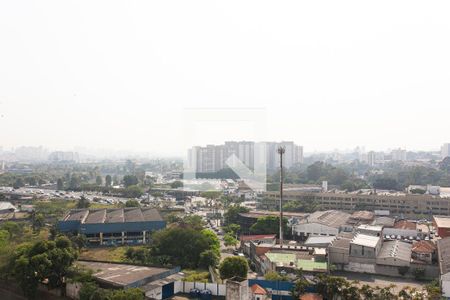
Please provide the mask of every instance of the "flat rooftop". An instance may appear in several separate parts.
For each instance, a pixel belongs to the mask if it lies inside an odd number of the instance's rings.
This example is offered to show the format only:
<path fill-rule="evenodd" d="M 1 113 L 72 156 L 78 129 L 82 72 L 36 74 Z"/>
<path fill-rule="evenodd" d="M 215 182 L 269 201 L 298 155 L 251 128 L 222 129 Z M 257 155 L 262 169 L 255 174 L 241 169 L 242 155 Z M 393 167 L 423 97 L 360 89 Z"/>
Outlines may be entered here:
<path fill-rule="evenodd" d="M 437 227 L 444 228 L 450 228 L 450 216 L 433 216 L 433 218 L 437 226 Z"/>
<path fill-rule="evenodd" d="M 142 280 L 149 279 L 156 276 L 170 271 L 170 269 L 162 268 L 157 268 L 141 266 L 122 264 L 106 263 L 86 261 L 78 261 L 76 264 L 83 266 L 86 268 L 90 269 L 94 272 L 93 275 L 98 281 L 103 282 L 110 285 L 120 287 L 125 287 L 133 284 L 137 282 Z"/>
<path fill-rule="evenodd" d="M 118 208 L 116 209 L 76 209 L 72 210 L 64 217 L 63 221 L 79 221 L 85 224 L 117 223 L 132 222 L 159 221 L 164 221 L 156 209 L 150 208 Z"/>
<path fill-rule="evenodd" d="M 305 271 L 327 271 L 327 263 L 323 262 L 315 261 L 313 256 L 312 256 L 307 253 L 291 252 L 286 251 L 280 252 L 276 252 L 270 251 L 264 254 L 269 260 L 275 264 L 280 267 L 285 266 L 283 267 L 301 268 Z"/>

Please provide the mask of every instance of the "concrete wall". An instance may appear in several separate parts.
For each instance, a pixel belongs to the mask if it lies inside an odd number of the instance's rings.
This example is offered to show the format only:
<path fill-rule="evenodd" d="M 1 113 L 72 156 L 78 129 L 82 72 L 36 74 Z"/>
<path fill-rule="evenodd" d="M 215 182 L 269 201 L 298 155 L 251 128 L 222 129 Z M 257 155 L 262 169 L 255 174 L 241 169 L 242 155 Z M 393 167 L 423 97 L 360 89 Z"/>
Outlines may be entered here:
<path fill-rule="evenodd" d="M 425 271 L 425 278 L 430 279 L 434 279 L 439 277 L 439 267 L 436 265 L 423 265 L 411 264 L 406 274 L 402 275 L 399 272 L 399 267 L 395 266 L 379 265 L 361 262 L 350 262 L 349 264 L 343 265 L 342 270 L 352 272 L 362 273 L 375 274 L 396 277 L 414 278 L 414 270 L 418 268 L 423 268 Z"/>
<path fill-rule="evenodd" d="M 329 263 L 332 264 L 348 264 L 349 260 L 349 256 L 348 249 L 344 248 L 341 248 L 329 247 L 328 251 Z"/>
<path fill-rule="evenodd" d="M 201 290 L 210 290 L 214 296 L 225 296 L 226 294 L 226 286 L 223 284 L 206 283 L 200 282 L 194 282 L 176 281 L 174 284 L 174 292 L 175 294 L 180 293 L 189 293 L 191 289 L 195 288 Z"/>
<path fill-rule="evenodd" d="M 238 282 L 238 281 L 227 280 L 226 285 L 226 300 L 248 300 L 249 298 L 249 290 L 248 281 L 246 280 Z"/>
<path fill-rule="evenodd" d="M 316 223 L 306 223 L 302 224 L 296 225 L 293 228 L 293 234 L 296 235 L 308 236 L 309 235 L 319 235 L 334 236 L 338 234 L 339 233 L 339 229 L 323 225 Z"/>
<path fill-rule="evenodd" d="M 78 300 L 79 298 L 79 297 L 78 293 L 82 286 L 82 283 L 76 282 L 72 283 L 68 282 L 66 285 L 66 296 L 71 299 Z"/>

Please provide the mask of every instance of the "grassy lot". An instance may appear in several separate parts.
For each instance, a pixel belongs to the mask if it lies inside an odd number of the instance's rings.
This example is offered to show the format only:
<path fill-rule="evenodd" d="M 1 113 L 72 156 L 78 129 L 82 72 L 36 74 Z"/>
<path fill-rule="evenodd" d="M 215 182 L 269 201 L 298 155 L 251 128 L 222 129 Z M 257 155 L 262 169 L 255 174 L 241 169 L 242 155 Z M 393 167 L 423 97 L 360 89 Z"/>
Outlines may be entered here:
<path fill-rule="evenodd" d="M 100 261 L 121 262 L 125 262 L 125 253 L 129 246 L 122 246 L 120 247 L 113 247 L 95 248 L 91 248 L 83 249 L 80 254 L 79 257 L 80 260 L 95 260 Z"/>
<path fill-rule="evenodd" d="M 88 209 L 100 209 L 107 208 L 107 209 L 118 208 L 122 206 L 119 204 L 108 204 L 93 202 L 92 201 Z"/>
<path fill-rule="evenodd" d="M 203 282 L 207 283 L 210 282 L 210 275 L 208 271 L 206 270 L 201 269 L 193 270 L 189 269 L 185 269 L 181 271 L 186 274 L 184 280 L 190 282 Z"/>
<path fill-rule="evenodd" d="M 69 210 L 75 208 L 76 202 L 75 200 L 51 199 L 42 201 L 37 199 L 32 203 L 35 207 L 37 213 L 41 213 L 48 219 L 60 220 Z"/>

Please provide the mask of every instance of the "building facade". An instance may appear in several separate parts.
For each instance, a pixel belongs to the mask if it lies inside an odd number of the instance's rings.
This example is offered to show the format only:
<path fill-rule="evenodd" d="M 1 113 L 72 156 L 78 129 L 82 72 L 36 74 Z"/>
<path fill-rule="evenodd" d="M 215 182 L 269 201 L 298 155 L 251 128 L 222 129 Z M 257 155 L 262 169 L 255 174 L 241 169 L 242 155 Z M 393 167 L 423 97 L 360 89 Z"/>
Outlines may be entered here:
<path fill-rule="evenodd" d="M 429 195 L 413 195 L 409 194 L 395 195 L 367 194 L 345 193 L 336 193 L 332 192 L 324 193 L 307 192 L 299 191 L 290 191 L 288 190 L 284 192 L 284 199 L 285 203 L 291 201 L 313 201 L 320 205 L 320 209 L 335 210 L 339 210 L 351 212 L 359 210 L 379 210 L 388 211 L 392 215 L 396 215 L 401 214 L 406 217 L 416 217 L 419 215 L 426 217 L 433 215 L 450 215 L 450 198 L 446 197 L 440 197 Z M 269 192 L 264 192 L 264 210 L 270 207 L 276 208 L 279 197 L 279 192 Z"/>
<path fill-rule="evenodd" d="M 166 224 L 156 209 L 140 208 L 121 208 L 119 209 L 95 209 L 91 210 L 85 209 L 79 209 L 71 210 L 62 220 L 57 223 L 57 228 L 62 232 L 68 232 L 76 234 L 81 234 L 85 236 L 89 245 L 103 245 L 108 246 L 128 244 L 145 244 L 150 242 L 150 236 L 153 231 L 159 230 L 165 228 Z"/>

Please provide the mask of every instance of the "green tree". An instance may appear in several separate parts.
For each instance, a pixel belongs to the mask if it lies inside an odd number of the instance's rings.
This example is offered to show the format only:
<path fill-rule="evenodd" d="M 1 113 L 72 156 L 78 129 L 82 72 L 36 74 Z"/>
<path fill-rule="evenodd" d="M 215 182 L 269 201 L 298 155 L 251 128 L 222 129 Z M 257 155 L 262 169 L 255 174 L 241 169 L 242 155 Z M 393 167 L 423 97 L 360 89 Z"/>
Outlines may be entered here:
<path fill-rule="evenodd" d="M 132 199 L 131 200 L 127 200 L 125 204 L 125 207 L 140 207 L 140 203 L 136 200 Z"/>
<path fill-rule="evenodd" d="M 170 213 L 165 216 L 165 220 L 168 224 L 179 223 L 183 220 L 182 219 L 177 213 Z"/>
<path fill-rule="evenodd" d="M 236 246 L 238 244 L 238 240 L 233 236 L 230 234 L 225 234 L 224 239 L 223 237 L 224 243 L 224 245 L 227 246 Z"/>
<path fill-rule="evenodd" d="M 64 184 L 62 179 L 60 178 L 58 178 L 57 183 L 57 190 L 63 190 L 64 188 Z"/>
<path fill-rule="evenodd" d="M 250 227 L 250 232 L 254 234 L 275 234 L 279 233 L 279 217 L 277 216 L 267 216 L 258 219 L 257 222 Z M 287 219 L 283 217 L 283 232 L 288 232 L 287 227 Z"/>
<path fill-rule="evenodd" d="M 78 294 L 79 298 L 79 300 L 91 300 L 92 295 L 99 289 L 98 285 L 93 282 L 83 282 Z"/>
<path fill-rule="evenodd" d="M 306 279 L 304 276 L 302 271 L 300 270 L 298 270 L 296 276 L 296 278 L 294 282 L 294 286 L 291 291 L 291 294 L 294 299 L 299 299 L 300 296 L 305 293 L 308 286 L 310 286 L 310 284 Z"/>
<path fill-rule="evenodd" d="M 129 289 L 117 290 L 113 291 L 112 294 L 109 299 L 112 300 L 143 300 L 144 298 L 144 294 L 140 289 L 136 288 L 127 288 Z"/>
<path fill-rule="evenodd" d="M 33 213 L 32 218 L 32 226 L 34 231 L 40 231 L 41 228 L 45 226 L 45 219 L 43 215 L 44 214 L 38 213 Z"/>
<path fill-rule="evenodd" d="M 143 195 L 143 191 L 142 190 L 139 186 L 135 185 L 131 185 L 126 188 L 123 194 L 124 197 L 131 198 L 138 198 L 142 196 Z"/>
<path fill-rule="evenodd" d="M 205 237 L 208 244 L 208 249 L 215 251 L 215 252 L 219 257 L 220 255 L 220 241 L 216 234 L 211 230 L 207 229 L 203 229 L 202 231 L 201 229 L 201 234 Z"/>
<path fill-rule="evenodd" d="M 237 238 L 238 234 L 240 230 L 240 225 L 236 224 L 230 224 L 226 226 L 225 225 L 224 230 L 225 232 Z"/>
<path fill-rule="evenodd" d="M 153 242 L 151 246 L 151 253 L 153 257 L 163 257 L 168 259 L 171 264 L 179 265 L 185 268 L 196 268 L 199 264 L 200 254 L 206 250 L 211 250 L 211 241 L 202 233 L 189 227 L 184 227 L 174 226 L 155 232 L 152 237 Z"/>
<path fill-rule="evenodd" d="M 79 176 L 75 174 L 71 174 L 73 175 L 70 177 L 69 185 L 69 189 L 74 191 L 79 189 L 81 184 L 81 180 Z"/>
<path fill-rule="evenodd" d="M 70 240 L 66 237 L 60 236 L 54 241 L 40 241 L 33 244 L 25 244 L 18 248 L 13 259 L 13 272 L 20 286 L 28 298 L 34 298 L 38 284 L 47 278 L 50 288 L 62 287 L 64 278 L 68 273 L 70 267 L 77 257 L 77 252 L 72 248 Z"/>
<path fill-rule="evenodd" d="M 105 180 L 105 184 L 108 188 L 109 187 L 112 185 L 112 179 L 111 175 L 106 175 Z"/>
<path fill-rule="evenodd" d="M 131 186 L 137 185 L 139 183 L 138 178 L 134 175 L 125 175 L 123 178 L 123 182 L 125 187 L 127 188 Z"/>
<path fill-rule="evenodd" d="M 248 266 L 247 260 L 246 259 L 242 257 L 235 256 L 233 257 L 228 257 L 223 260 L 219 267 L 219 269 L 220 275 L 222 279 L 228 279 L 234 277 L 247 278 Z"/>
<path fill-rule="evenodd" d="M 238 223 L 238 217 L 240 213 L 248 213 L 250 210 L 248 208 L 237 205 L 233 205 L 235 206 L 230 206 L 226 212 L 224 214 L 224 220 L 226 225 L 235 223 L 234 224 Z"/>
<path fill-rule="evenodd" d="M 269 271 L 264 275 L 264 279 L 270 281 L 288 281 L 288 280 L 287 276 L 283 276 L 278 273 L 279 272 L 273 271 Z"/>
<path fill-rule="evenodd" d="M 183 187 L 183 183 L 180 181 L 175 181 L 170 184 L 171 188 L 176 189 L 182 187 Z"/>
<path fill-rule="evenodd" d="M 201 253 L 200 252 L 199 266 L 205 268 L 205 269 L 209 267 L 209 266 L 216 267 L 219 263 L 219 256 L 216 251 L 212 250 L 206 250 Z"/>
<path fill-rule="evenodd" d="M 205 223 L 199 215 L 188 215 L 183 218 L 180 224 L 185 225 L 183 226 L 188 226 L 198 231 L 202 231 L 205 224 Z"/>
<path fill-rule="evenodd" d="M 10 221 L 4 222 L 6 223 L 1 224 L 0 229 L 3 230 L 7 231 L 9 234 L 9 239 L 13 239 L 23 234 L 23 226 L 21 226 L 21 224 L 14 222 Z"/>
<path fill-rule="evenodd" d="M 17 178 L 14 183 L 13 186 L 14 189 L 19 189 L 19 188 L 24 186 L 24 183 L 22 178 Z"/>
<path fill-rule="evenodd" d="M 82 195 L 81 197 L 80 195 L 80 198 L 77 203 L 76 208 L 80 209 L 84 208 L 88 208 L 90 206 L 90 202 L 89 201 L 86 197 Z"/>

